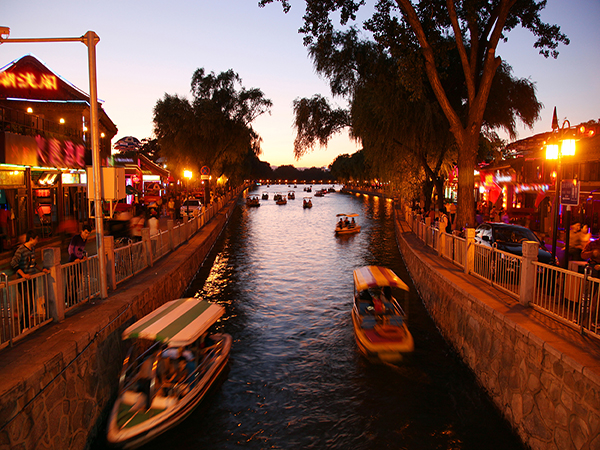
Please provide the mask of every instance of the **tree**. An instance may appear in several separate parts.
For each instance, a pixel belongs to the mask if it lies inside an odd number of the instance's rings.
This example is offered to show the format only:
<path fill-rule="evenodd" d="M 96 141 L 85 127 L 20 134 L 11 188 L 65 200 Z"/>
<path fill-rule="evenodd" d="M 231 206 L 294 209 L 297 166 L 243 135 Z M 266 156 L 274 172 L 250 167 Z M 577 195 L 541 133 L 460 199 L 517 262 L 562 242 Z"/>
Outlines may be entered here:
<path fill-rule="evenodd" d="M 404 85 L 416 96 L 420 96 L 425 85 L 422 81 L 425 77 L 447 120 L 458 149 L 459 185 L 458 224 L 474 223 L 473 191 L 474 187 L 474 170 L 485 112 L 495 74 L 503 61 L 495 53 L 499 41 L 508 39 L 508 32 L 521 25 L 537 37 L 534 47 L 545 57 L 558 57 L 557 47 L 561 43 L 566 45 L 570 42 L 557 25 L 542 23 L 539 13 L 545 8 L 546 0 L 446 0 L 427 0 L 414 4 L 409 0 L 381 0 L 376 3 L 374 15 L 365 24 L 365 28 L 372 33 L 376 42 L 393 56 L 398 56 L 398 74 Z M 303 26 L 299 31 L 305 34 L 305 44 L 309 46 L 330 38 L 334 29 L 332 18 L 338 17 L 343 27 L 355 20 L 358 10 L 365 4 L 365 0 L 340 0 L 325 3 L 318 0 L 307 0 Z M 462 75 L 459 84 L 444 84 L 444 69 L 451 64 L 456 65 Z M 261 0 L 259 6 L 277 1 L 281 2 L 285 12 L 290 8 L 289 0 Z M 455 50 L 460 57 L 454 63 L 448 50 Z M 455 93 L 461 94 L 459 106 L 452 101 Z"/>
<path fill-rule="evenodd" d="M 259 156 L 261 138 L 253 129 L 251 124 L 260 115 L 269 111 L 272 104 L 258 88 L 247 89 L 242 86 L 240 76 L 231 70 L 216 75 L 212 72 L 208 74 L 201 68 L 195 71 L 191 81 L 192 102 L 176 95 L 165 94 L 164 98 L 158 101 L 154 109 L 154 131 L 163 156 L 180 171 L 187 166 L 197 171 L 205 165 L 210 167 L 212 173 L 218 176 L 225 175 L 229 178 L 240 178 L 249 173 L 247 164 L 251 155 Z"/>

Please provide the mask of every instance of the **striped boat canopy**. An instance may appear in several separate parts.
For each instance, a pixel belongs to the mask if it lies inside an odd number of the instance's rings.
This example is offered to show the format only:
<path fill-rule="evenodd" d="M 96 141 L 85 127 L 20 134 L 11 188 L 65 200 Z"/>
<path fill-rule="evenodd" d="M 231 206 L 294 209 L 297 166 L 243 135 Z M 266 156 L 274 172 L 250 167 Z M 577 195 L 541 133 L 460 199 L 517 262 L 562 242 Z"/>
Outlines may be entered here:
<path fill-rule="evenodd" d="M 407 291 L 409 290 L 408 286 L 391 270 L 387 268 L 379 266 L 365 266 L 354 270 L 354 281 L 357 291 L 361 291 L 370 288 L 390 286 L 391 287 L 397 287 Z"/>
<path fill-rule="evenodd" d="M 135 338 L 146 339 L 163 342 L 170 347 L 179 347 L 191 344 L 198 338 L 224 314 L 224 307 L 196 298 L 184 298 L 168 302 L 127 328 L 123 333 L 122 338 L 126 339 Z"/>

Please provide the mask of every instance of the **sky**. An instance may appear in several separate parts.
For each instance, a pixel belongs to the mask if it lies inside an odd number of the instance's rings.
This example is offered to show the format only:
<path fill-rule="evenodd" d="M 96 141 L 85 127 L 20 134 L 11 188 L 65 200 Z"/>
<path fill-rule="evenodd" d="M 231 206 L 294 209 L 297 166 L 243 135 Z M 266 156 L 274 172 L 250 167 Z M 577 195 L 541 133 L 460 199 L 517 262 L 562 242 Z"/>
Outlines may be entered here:
<path fill-rule="evenodd" d="M 331 140 L 327 148 L 318 148 L 297 161 L 293 155 L 294 130 L 292 105 L 295 99 L 320 94 L 330 98 L 328 84 L 316 74 L 297 30 L 302 24 L 304 1 L 291 0 L 292 10 L 286 15 L 278 2 L 259 9 L 257 0 L 52 0 L 0 0 L 0 26 L 10 26 L 12 38 L 37 37 L 79 37 L 91 29 L 101 38 L 97 46 L 97 72 L 98 94 L 104 109 L 119 130 L 112 143 L 125 136 L 134 136 L 140 139 L 153 137 L 153 106 L 167 94 L 191 98 L 190 83 L 194 71 L 201 67 L 216 74 L 232 69 L 240 76 L 244 87 L 261 89 L 266 97 L 274 103 L 270 113 L 258 118 L 252 125 L 263 139 L 260 159 L 274 166 L 292 164 L 298 167 L 327 167 L 339 154 L 351 154 L 361 147 L 344 132 Z M 600 0 L 549 0 L 542 14 L 542 21 L 558 24 L 571 41 L 570 46 L 560 46 L 558 59 L 544 59 L 533 47 L 534 37 L 527 31 L 517 29 L 510 33 L 508 42 L 500 45 L 496 53 L 512 66 L 514 76 L 529 79 L 536 84 L 538 100 L 544 104 L 541 117 L 532 130 L 520 126 L 518 139 L 551 130 L 552 113 L 555 105 L 561 125 L 565 118 L 573 125 L 600 117 L 600 25 Z M 87 49 L 83 43 L 12 43 L 0 45 L 0 67 L 26 54 L 33 54 L 55 72 L 85 92 L 89 92 Z M 333 99 L 334 104 L 344 107 L 343 100 Z"/>

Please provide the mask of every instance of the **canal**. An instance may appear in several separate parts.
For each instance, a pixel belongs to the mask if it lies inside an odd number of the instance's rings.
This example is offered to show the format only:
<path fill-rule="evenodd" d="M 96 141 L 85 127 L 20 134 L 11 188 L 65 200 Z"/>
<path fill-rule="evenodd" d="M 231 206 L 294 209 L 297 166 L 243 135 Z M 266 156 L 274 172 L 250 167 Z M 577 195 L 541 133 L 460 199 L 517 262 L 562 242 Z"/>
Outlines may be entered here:
<path fill-rule="evenodd" d="M 261 207 L 247 208 L 242 199 L 223 235 L 187 292 L 187 296 L 199 296 L 226 307 L 226 315 L 217 328 L 231 334 L 234 340 L 228 371 L 196 411 L 182 424 L 151 442 L 144 448 L 215 449 L 307 449 L 521 449 L 525 448 L 478 385 L 473 375 L 442 338 L 414 290 L 395 241 L 392 202 L 375 197 L 330 193 L 318 198 L 303 191 L 303 185 L 296 187 L 278 186 L 260 186 L 253 194 L 269 193 L 269 200 L 261 200 Z M 371 364 L 358 354 L 353 336 L 351 316 L 354 268 L 372 263 L 392 268 L 411 288 L 408 304 L 408 324 L 415 341 L 415 353 L 399 365 Z M 359 213 L 360 234 L 342 238 L 333 236 L 337 213 Z M 297 198 L 284 205 L 276 205 L 272 198 L 277 191 L 286 194 L 293 189 Z M 302 209 L 302 196 L 312 196 L 313 209 Z"/>

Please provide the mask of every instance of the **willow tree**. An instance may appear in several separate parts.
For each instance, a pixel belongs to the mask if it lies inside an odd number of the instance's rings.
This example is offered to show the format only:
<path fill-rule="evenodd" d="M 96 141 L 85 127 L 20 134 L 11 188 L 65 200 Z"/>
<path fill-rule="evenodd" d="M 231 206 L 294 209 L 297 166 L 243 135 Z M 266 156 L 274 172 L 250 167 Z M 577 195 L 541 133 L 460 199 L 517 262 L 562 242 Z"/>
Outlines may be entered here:
<path fill-rule="evenodd" d="M 546 0 L 425 0 L 417 2 L 409 0 L 378 0 L 374 6 L 374 15 L 363 24 L 383 50 L 398 58 L 398 74 L 403 84 L 417 96 L 421 94 L 426 79 L 447 120 L 458 149 L 459 185 L 458 224 L 474 223 L 474 171 L 486 107 L 495 75 L 503 61 L 495 52 L 499 42 L 508 39 L 508 33 L 519 26 L 529 30 L 537 39 L 534 45 L 544 57 L 558 57 L 557 45 L 570 42 L 557 25 L 550 25 L 541 21 L 540 13 L 546 6 Z M 305 36 L 305 45 L 310 47 L 330 38 L 334 30 L 334 19 L 343 27 L 356 20 L 358 11 L 366 4 L 366 0 L 340 0 L 325 2 L 318 0 L 306 0 L 304 24 L 300 30 Z M 452 63 L 461 75 L 456 84 L 444 84 L 444 71 Z M 259 6 L 277 1 L 281 2 L 286 12 L 291 8 L 288 0 L 261 0 Z M 458 108 L 450 99 L 457 90 L 462 99 Z M 449 59 L 452 49 L 459 55 L 458 60 Z"/>
<path fill-rule="evenodd" d="M 154 131 L 163 156 L 172 164 L 180 168 L 193 167 L 197 170 L 204 166 L 209 166 L 213 174 L 241 177 L 253 155 L 258 156 L 260 152 L 260 137 L 252 127 L 252 122 L 262 114 L 270 110 L 272 102 L 264 97 L 262 91 L 256 88 L 249 89 L 243 88 L 241 78 L 231 70 L 218 74 L 212 73 L 208 74 L 200 67 L 193 75 L 191 85 L 192 100 L 175 95 L 165 94 L 164 98 L 158 101 L 154 109 Z"/>

